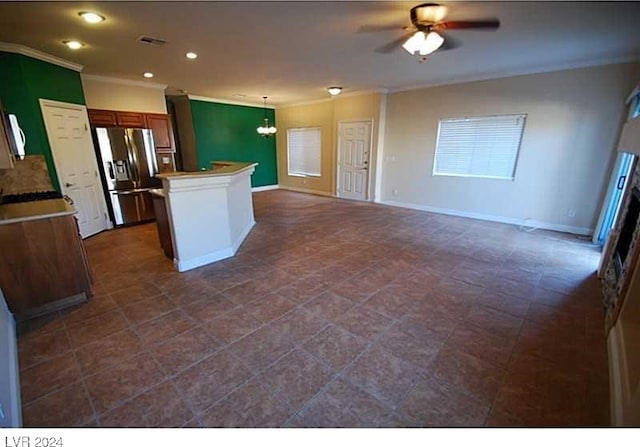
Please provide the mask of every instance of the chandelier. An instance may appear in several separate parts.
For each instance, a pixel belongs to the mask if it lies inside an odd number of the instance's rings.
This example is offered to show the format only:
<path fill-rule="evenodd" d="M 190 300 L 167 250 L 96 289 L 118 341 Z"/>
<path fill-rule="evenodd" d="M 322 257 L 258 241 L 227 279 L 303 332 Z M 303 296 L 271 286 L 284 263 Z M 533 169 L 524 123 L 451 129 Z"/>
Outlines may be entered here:
<path fill-rule="evenodd" d="M 264 121 L 263 125 L 257 128 L 257 133 L 266 138 L 276 133 L 277 130 L 276 127 L 269 125 L 269 121 L 267 115 L 267 110 L 266 103 L 267 97 L 265 96 L 263 97 L 264 103 Z"/>

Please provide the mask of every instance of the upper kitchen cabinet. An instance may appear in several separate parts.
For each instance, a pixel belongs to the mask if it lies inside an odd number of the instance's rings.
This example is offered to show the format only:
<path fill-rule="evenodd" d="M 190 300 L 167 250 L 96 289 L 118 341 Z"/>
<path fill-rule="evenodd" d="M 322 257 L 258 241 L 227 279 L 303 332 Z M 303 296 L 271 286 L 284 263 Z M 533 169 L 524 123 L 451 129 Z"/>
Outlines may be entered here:
<path fill-rule="evenodd" d="M 143 113 L 133 112 L 117 112 L 116 114 L 117 122 L 118 126 L 122 127 L 145 128 L 145 117 Z"/>
<path fill-rule="evenodd" d="M 110 127 L 117 126 L 116 112 L 108 110 L 88 109 L 88 117 L 91 125 L 96 126 L 106 126 Z"/>
<path fill-rule="evenodd" d="M 115 127 L 140 128 L 145 128 L 146 126 L 144 114 L 139 112 L 117 111 L 110 110 L 88 109 L 88 114 L 90 123 L 92 126 Z"/>
<path fill-rule="evenodd" d="M 156 149 L 157 152 L 175 152 L 175 143 L 170 118 L 168 115 L 158 114 L 146 114 L 146 127 L 152 130 Z"/>

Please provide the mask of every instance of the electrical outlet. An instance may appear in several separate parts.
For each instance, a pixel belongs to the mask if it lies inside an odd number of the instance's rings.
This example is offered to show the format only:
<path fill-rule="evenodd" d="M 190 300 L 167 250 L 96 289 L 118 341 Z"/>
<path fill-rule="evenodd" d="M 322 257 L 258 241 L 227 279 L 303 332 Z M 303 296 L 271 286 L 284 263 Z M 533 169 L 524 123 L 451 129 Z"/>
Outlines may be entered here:
<path fill-rule="evenodd" d="M 568 216 L 572 218 L 575 217 L 576 213 L 576 210 L 572 209 L 570 211 L 569 209 Z"/>

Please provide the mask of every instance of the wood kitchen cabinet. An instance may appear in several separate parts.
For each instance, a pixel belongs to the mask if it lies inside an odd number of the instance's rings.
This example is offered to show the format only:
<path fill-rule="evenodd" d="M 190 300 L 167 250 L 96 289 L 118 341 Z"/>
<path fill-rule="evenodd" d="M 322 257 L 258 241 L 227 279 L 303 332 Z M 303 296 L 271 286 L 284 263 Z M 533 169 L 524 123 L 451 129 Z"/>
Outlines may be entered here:
<path fill-rule="evenodd" d="M 46 314 L 87 300 L 92 291 L 90 270 L 85 250 L 74 215 L 38 219 L 0 225 L 0 284 L 10 309 L 18 321 Z"/>
<path fill-rule="evenodd" d="M 94 126 L 108 127 L 112 127 L 117 126 L 116 112 L 108 110 L 88 109 L 87 111 L 90 124 Z"/>
<path fill-rule="evenodd" d="M 118 111 L 95 109 L 87 109 L 89 120 L 91 126 L 110 127 L 146 128 L 145 114 L 138 112 Z"/>
<path fill-rule="evenodd" d="M 146 127 L 152 130 L 157 153 L 175 152 L 175 145 L 173 132 L 169 115 L 157 114 L 145 114 L 146 123 Z"/>

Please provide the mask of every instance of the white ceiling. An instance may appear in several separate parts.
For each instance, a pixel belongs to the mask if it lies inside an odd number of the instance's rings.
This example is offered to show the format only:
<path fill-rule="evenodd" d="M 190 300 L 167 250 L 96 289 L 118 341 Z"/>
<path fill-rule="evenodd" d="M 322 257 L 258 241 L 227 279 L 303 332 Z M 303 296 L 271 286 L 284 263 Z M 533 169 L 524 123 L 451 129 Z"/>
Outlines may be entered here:
<path fill-rule="evenodd" d="M 326 87 L 336 84 L 344 86 L 344 93 L 377 89 L 397 90 L 415 86 L 424 86 L 640 59 L 639 2 L 440 2 L 449 6 L 448 20 L 468 20 L 497 17 L 502 25 L 496 32 L 460 30 L 448 32 L 463 45 L 453 50 L 437 52 L 421 64 L 401 48 L 388 55 L 373 51 L 404 33 L 401 27 L 409 23 L 409 9 L 422 2 L 183 2 L 0 2 L 0 41 L 23 45 L 83 65 L 83 73 L 141 81 L 143 71 L 155 72 L 152 82 L 167 84 L 169 94 L 185 89 L 189 94 L 260 104 L 262 96 L 268 95 L 270 104 L 275 105 L 327 98 Z M 79 10 L 94 10 L 108 19 L 100 25 L 87 25 L 76 15 Z M 398 25 L 398 31 L 358 33 L 360 25 Z M 141 34 L 167 40 L 165 47 L 155 47 L 135 42 Z M 75 38 L 86 43 L 86 47 L 76 52 L 68 49 L 59 42 Z M 189 62 L 183 55 L 194 50 L 200 57 Z"/>

